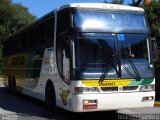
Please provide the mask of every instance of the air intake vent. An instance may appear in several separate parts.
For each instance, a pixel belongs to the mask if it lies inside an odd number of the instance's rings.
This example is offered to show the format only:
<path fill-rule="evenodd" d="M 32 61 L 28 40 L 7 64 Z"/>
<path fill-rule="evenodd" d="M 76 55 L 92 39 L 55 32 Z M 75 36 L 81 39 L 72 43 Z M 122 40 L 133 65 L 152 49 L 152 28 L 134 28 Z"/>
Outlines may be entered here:
<path fill-rule="evenodd" d="M 113 92 L 119 91 L 133 91 L 139 88 L 137 87 L 139 86 L 123 86 L 122 85 L 121 90 L 117 88 L 119 87 L 101 87 L 101 90 L 104 92 L 110 92 L 115 91 Z"/>
<path fill-rule="evenodd" d="M 104 92 L 117 91 L 118 91 L 118 87 L 101 87 L 101 90 Z"/>
<path fill-rule="evenodd" d="M 130 91 L 135 90 L 139 87 L 137 86 L 123 86 L 123 91 Z"/>

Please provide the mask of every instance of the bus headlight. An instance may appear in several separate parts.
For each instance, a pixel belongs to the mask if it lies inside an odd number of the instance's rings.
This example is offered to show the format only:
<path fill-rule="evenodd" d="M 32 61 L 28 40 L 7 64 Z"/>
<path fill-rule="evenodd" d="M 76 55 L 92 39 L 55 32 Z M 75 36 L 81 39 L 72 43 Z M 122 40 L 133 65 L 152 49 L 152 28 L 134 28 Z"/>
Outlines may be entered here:
<path fill-rule="evenodd" d="M 74 93 L 78 94 L 79 93 L 93 92 L 99 92 L 99 88 L 95 87 L 75 87 L 74 89 Z"/>
<path fill-rule="evenodd" d="M 155 89 L 155 85 L 142 85 L 139 90 L 142 91 L 154 91 Z"/>

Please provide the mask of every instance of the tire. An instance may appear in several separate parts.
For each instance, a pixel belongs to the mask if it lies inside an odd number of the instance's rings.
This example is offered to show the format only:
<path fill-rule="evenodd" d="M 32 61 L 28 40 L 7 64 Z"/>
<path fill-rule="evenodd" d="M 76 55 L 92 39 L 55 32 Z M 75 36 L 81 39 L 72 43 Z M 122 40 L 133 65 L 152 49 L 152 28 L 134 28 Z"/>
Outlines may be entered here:
<path fill-rule="evenodd" d="M 46 93 L 45 98 L 47 106 L 50 111 L 55 112 L 57 108 L 56 105 L 56 100 L 55 91 L 53 85 L 48 85 L 46 89 Z"/>

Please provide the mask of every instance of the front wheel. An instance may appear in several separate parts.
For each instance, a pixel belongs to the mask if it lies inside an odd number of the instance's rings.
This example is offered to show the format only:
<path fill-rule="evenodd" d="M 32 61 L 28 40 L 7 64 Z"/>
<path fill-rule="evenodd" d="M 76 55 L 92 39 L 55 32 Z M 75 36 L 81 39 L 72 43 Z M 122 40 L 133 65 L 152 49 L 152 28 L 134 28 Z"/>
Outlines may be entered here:
<path fill-rule="evenodd" d="M 48 107 L 50 111 L 55 112 L 56 110 L 56 100 L 55 91 L 53 85 L 49 85 L 48 87 L 47 85 L 46 94 L 46 99 L 45 97 L 47 106 Z"/>

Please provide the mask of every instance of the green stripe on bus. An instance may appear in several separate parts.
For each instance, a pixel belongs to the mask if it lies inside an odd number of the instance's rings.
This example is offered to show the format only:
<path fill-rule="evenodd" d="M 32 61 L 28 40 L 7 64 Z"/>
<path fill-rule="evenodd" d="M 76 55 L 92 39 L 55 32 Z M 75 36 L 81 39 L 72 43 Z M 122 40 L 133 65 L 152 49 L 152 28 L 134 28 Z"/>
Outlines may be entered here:
<path fill-rule="evenodd" d="M 152 83 L 153 82 L 153 78 L 147 78 L 143 79 L 139 80 L 141 81 L 133 80 L 132 81 L 129 85 L 134 85 L 132 86 L 141 85 L 148 85 Z"/>

